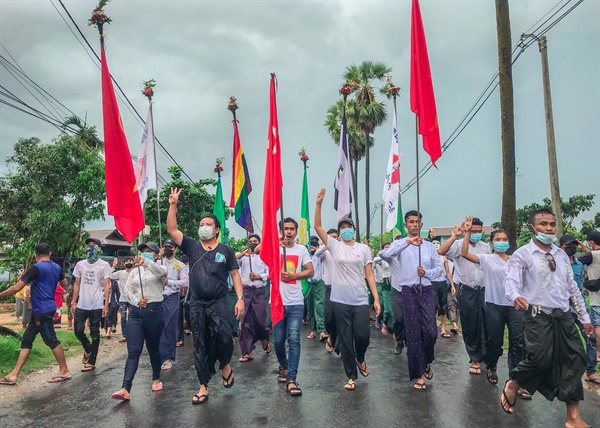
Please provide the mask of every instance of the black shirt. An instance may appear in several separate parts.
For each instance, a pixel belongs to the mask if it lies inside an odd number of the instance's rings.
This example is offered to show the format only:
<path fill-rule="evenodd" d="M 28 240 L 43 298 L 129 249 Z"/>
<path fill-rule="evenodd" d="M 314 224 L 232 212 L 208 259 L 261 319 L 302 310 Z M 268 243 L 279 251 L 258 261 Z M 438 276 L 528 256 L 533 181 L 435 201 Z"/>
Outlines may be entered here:
<path fill-rule="evenodd" d="M 225 297 L 228 290 L 228 277 L 231 270 L 238 269 L 238 263 L 232 248 L 219 242 L 216 247 L 210 251 L 206 251 L 203 247 L 201 243 L 184 235 L 180 249 L 189 257 L 189 284 L 190 300 L 195 301 L 210 301 Z"/>

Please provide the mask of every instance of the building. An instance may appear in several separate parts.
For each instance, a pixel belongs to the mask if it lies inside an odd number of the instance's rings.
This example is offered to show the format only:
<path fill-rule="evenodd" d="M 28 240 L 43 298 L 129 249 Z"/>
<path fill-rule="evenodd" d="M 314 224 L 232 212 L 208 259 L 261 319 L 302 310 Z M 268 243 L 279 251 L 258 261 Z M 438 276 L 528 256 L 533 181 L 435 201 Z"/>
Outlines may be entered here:
<path fill-rule="evenodd" d="M 101 243 L 101 247 L 103 254 L 103 258 L 110 258 L 124 256 L 132 256 L 132 245 L 126 241 L 117 229 L 107 229 L 105 230 L 89 230 L 85 231 L 90 235 L 90 238 L 98 239 Z"/>

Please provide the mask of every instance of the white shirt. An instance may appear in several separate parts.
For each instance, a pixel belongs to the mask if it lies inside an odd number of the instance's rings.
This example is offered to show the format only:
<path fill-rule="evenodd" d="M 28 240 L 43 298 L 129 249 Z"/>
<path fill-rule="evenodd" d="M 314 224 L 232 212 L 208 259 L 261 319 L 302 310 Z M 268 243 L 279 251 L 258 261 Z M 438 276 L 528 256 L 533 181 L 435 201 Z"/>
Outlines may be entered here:
<path fill-rule="evenodd" d="M 326 245 L 322 245 L 317 248 L 314 255 L 318 258 L 321 259 L 323 268 L 323 280 L 326 286 L 331 286 L 331 274 L 330 276 L 331 269 L 331 265 L 332 261 L 330 253 Z"/>
<path fill-rule="evenodd" d="M 332 260 L 330 276 L 331 280 L 331 292 L 330 301 L 355 306 L 364 305 L 368 305 L 368 291 L 365 276 L 365 267 L 372 262 L 370 248 L 364 244 L 354 242 L 352 246 L 329 237 L 327 243 Z"/>
<path fill-rule="evenodd" d="M 444 257 L 444 256 L 439 255 L 441 256 L 439 256 L 442 263 L 442 265 L 444 268 L 444 273 L 440 276 L 432 281 L 437 282 L 444 282 L 446 281 L 445 274 Z"/>
<path fill-rule="evenodd" d="M 324 277 L 324 268 L 322 259 L 314 254 L 312 255 L 311 256 L 311 260 L 313 264 L 314 272 L 314 273 L 313 277 L 308 280 L 310 282 L 314 282 L 323 281 Z"/>
<path fill-rule="evenodd" d="M 375 258 L 373 261 L 373 270 L 376 283 L 381 284 L 383 281 L 383 270 L 380 263 L 375 262 Z M 381 258 L 378 259 L 382 260 Z"/>
<path fill-rule="evenodd" d="M 121 298 L 119 299 L 122 301 L 127 301 L 125 297 L 124 292 L 125 286 L 130 273 L 126 270 L 122 270 L 116 271 L 116 270 L 111 273 L 110 278 L 111 280 L 115 280 L 118 281 L 118 284 Z"/>
<path fill-rule="evenodd" d="M 292 248 L 286 247 L 286 264 L 283 263 L 283 248 L 280 247 L 280 251 L 282 264 L 288 273 L 300 273 L 303 267 L 311 263 L 311 259 L 307 249 L 305 247 L 295 243 Z M 282 278 L 280 280 L 280 292 L 284 306 L 299 305 L 304 305 L 304 297 L 302 293 L 302 288 L 301 281 L 293 280 L 289 282 L 284 282 Z"/>
<path fill-rule="evenodd" d="M 390 268 L 388 262 L 384 260 L 383 260 L 379 255 L 373 258 L 373 261 L 374 271 L 377 266 L 380 272 L 381 278 L 381 280 L 378 280 L 376 275 L 376 282 L 383 282 L 383 279 L 390 278 L 391 274 L 390 272 Z"/>
<path fill-rule="evenodd" d="M 497 253 L 487 255 L 487 254 L 478 255 L 484 275 L 486 287 L 485 288 L 485 301 L 501 306 L 512 306 L 512 303 L 506 298 L 506 294 L 504 286 L 504 281 L 507 275 L 508 269 L 508 261 L 504 261 Z"/>
<path fill-rule="evenodd" d="M 85 258 L 77 263 L 73 272 L 73 276 L 80 279 L 80 286 L 77 307 L 83 310 L 93 310 L 102 309 L 104 305 L 104 280 L 109 279 L 112 272 L 111 266 L 105 261 L 100 259 L 91 265 Z"/>
<path fill-rule="evenodd" d="M 167 267 L 146 259 L 142 267 L 133 269 L 128 278 L 125 288 L 125 296 L 130 304 L 137 306 L 139 301 L 142 297 L 141 286 L 143 287 L 143 296 L 149 303 L 158 302 L 162 302 L 164 298 L 163 293 L 165 286 L 164 281 L 167 276 L 168 271 Z"/>
<path fill-rule="evenodd" d="M 164 288 L 163 296 L 166 297 L 172 294 L 179 293 L 180 289 L 185 288 L 189 286 L 189 267 L 179 260 L 174 257 L 171 259 L 163 258 L 157 260 L 157 264 L 162 265 L 167 267 L 167 283 Z"/>
<path fill-rule="evenodd" d="M 249 256 L 244 256 L 240 259 L 238 259 L 239 272 L 241 277 L 242 285 L 246 286 L 265 287 L 267 283 L 269 270 L 267 265 L 261 260 L 259 255 L 253 254 Z M 251 272 L 261 276 L 261 280 L 251 280 L 250 277 Z"/>
<path fill-rule="evenodd" d="M 541 306 L 546 312 L 558 308 L 568 313 L 571 301 L 576 308 L 579 321 L 584 324 L 590 322 L 590 318 L 587 312 L 584 300 L 574 280 L 569 258 L 563 250 L 553 245 L 550 252 L 556 263 L 556 270 L 552 272 L 545 257 L 545 252 L 534 243 L 533 238 L 530 243 L 518 249 L 509 259 L 507 276 L 504 282 L 506 297 L 512 304 L 517 297 L 523 297 L 532 306 Z"/>
<path fill-rule="evenodd" d="M 390 247 L 379 252 L 379 256 L 389 263 L 392 276 L 392 286 L 400 292 L 402 286 L 408 286 L 419 285 L 421 281 L 422 286 L 430 286 L 432 280 L 444 274 L 444 268 L 436 249 L 431 242 L 425 241 L 421 244 L 421 262 L 419 265 L 419 246 L 407 244 L 407 238 L 404 239 L 396 240 L 391 243 Z M 417 274 L 417 269 L 420 264 L 425 270 L 425 276 L 420 280 Z M 398 266 L 397 270 L 392 264 L 392 260 L 397 260 Z"/>
<path fill-rule="evenodd" d="M 453 274 L 453 282 L 456 284 L 460 283 L 470 287 L 485 286 L 484 278 L 482 269 L 480 265 L 472 263 L 462 257 L 460 254 L 464 238 L 454 242 L 448 251 L 445 255 L 446 257 L 454 262 L 455 270 Z M 484 254 L 491 254 L 490 246 L 486 243 L 481 241 L 473 246 L 470 242 L 468 246 L 469 252 L 477 255 Z"/>

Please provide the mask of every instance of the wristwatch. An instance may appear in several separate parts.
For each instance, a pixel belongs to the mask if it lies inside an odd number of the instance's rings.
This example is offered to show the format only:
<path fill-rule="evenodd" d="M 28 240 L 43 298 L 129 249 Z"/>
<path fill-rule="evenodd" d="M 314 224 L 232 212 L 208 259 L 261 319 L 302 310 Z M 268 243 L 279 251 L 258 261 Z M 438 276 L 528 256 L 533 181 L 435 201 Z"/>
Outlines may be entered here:
<path fill-rule="evenodd" d="M 238 300 L 243 300 L 244 296 L 243 295 L 241 296 L 237 296 Z"/>

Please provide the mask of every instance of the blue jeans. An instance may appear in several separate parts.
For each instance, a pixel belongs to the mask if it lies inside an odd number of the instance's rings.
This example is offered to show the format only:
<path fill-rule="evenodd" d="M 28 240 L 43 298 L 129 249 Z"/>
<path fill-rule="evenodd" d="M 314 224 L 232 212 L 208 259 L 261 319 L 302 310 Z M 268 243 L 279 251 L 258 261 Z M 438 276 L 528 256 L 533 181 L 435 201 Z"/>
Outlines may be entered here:
<path fill-rule="evenodd" d="M 304 305 L 293 305 L 289 306 L 284 306 L 284 310 L 283 319 L 273 327 L 273 331 L 274 345 L 280 368 L 287 368 L 287 381 L 295 381 L 297 375 L 300 356 L 300 351 L 301 347 L 300 340 L 300 332 L 304 309 Z M 285 342 L 287 338 L 289 351 L 289 359 L 286 354 Z"/>
<path fill-rule="evenodd" d="M 119 309 L 121 317 L 121 321 L 122 335 L 125 339 L 127 336 L 126 330 L 127 322 L 127 315 L 128 309 L 130 305 L 128 302 L 119 302 Z"/>

